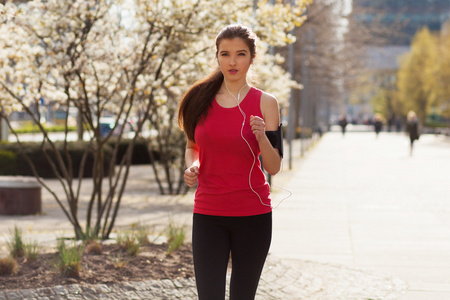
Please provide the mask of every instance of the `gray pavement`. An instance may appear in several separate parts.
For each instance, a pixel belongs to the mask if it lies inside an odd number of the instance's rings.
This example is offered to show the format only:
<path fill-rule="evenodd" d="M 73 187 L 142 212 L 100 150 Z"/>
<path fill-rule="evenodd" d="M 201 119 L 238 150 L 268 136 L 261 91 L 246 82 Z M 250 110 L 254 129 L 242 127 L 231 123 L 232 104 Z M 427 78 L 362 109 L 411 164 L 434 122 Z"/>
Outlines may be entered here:
<path fill-rule="evenodd" d="M 301 163 L 284 187 L 293 193 L 292 197 L 285 200 L 274 212 L 274 234 L 271 253 L 282 259 L 302 260 L 331 263 L 389 275 L 407 283 L 407 292 L 400 299 L 450 299 L 450 141 L 442 136 L 423 135 L 415 147 L 413 155 L 409 155 L 409 141 L 403 134 L 391 133 L 381 133 L 377 139 L 372 132 L 348 132 L 344 138 L 338 131 L 326 135 Z"/>
<path fill-rule="evenodd" d="M 448 180 L 450 165 L 450 142 L 440 137 L 422 135 L 412 157 L 409 156 L 408 141 L 404 135 L 384 132 L 377 138 L 370 132 L 348 132 L 344 138 L 339 132 L 329 132 L 303 156 L 299 158 L 300 146 L 297 142 L 293 148 L 295 155 L 293 170 L 288 170 L 286 159 L 283 172 L 273 178 L 273 183 L 292 192 L 292 196 L 284 200 L 274 211 L 274 226 L 272 247 L 260 283 L 257 299 L 450 299 L 450 187 Z M 112 285 L 70 285 L 28 290 L 0 291 L 0 300 L 5 299 L 196 299 L 194 279 L 175 279 L 161 281 L 123 282 Z M 119 228 L 138 223 L 152 227 L 158 232 L 174 222 L 190 227 L 193 195 L 181 196 L 158 196 L 151 187 L 151 171 L 148 166 L 133 167 L 117 223 Z M 5 240 L 15 224 L 23 229 L 27 238 L 37 239 L 44 247 L 54 247 L 56 238 L 72 234 L 70 226 L 48 193 L 43 192 L 43 216 L 0 216 L 0 257 L 6 253 Z M 273 193 L 274 205 L 287 196 L 288 192 L 275 187 Z M 80 207 L 85 207 L 85 195 Z M 48 182 L 56 186 L 56 182 Z"/>

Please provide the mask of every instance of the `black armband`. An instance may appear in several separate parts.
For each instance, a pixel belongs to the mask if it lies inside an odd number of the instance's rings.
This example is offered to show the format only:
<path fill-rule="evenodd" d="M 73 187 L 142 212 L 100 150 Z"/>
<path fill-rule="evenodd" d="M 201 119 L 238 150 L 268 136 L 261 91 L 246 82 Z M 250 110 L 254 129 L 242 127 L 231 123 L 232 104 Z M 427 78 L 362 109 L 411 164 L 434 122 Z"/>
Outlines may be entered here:
<path fill-rule="evenodd" d="M 283 139 L 282 128 L 282 124 L 280 124 L 277 131 L 265 131 L 266 135 L 270 142 L 273 147 L 279 150 L 279 153 L 282 158 L 283 156 Z"/>

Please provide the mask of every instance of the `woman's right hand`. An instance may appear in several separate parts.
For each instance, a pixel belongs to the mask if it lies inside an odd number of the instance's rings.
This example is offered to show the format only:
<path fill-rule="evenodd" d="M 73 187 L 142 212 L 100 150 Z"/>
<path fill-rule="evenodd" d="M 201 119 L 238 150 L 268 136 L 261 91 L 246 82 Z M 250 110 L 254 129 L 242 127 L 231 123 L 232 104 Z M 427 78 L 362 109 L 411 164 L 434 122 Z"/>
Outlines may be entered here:
<path fill-rule="evenodd" d="M 197 166 L 192 166 L 188 168 L 187 168 L 184 173 L 184 179 L 186 183 L 189 187 L 193 187 L 196 185 L 199 172 L 199 167 Z"/>

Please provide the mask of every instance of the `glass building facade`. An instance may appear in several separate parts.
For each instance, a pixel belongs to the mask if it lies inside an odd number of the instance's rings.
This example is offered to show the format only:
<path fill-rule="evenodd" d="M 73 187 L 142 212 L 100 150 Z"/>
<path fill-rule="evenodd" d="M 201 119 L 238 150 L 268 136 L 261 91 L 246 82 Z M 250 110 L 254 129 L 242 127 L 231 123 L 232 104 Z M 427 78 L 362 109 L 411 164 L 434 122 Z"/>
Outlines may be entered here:
<path fill-rule="evenodd" d="M 417 31 L 426 26 L 433 31 L 439 31 L 444 23 L 450 19 L 450 0 L 358 0 L 353 0 L 354 16 L 357 20 L 369 26 L 373 25 L 386 27 L 392 35 L 385 37 L 389 39 L 389 44 L 402 45 L 409 45 L 413 36 Z"/>

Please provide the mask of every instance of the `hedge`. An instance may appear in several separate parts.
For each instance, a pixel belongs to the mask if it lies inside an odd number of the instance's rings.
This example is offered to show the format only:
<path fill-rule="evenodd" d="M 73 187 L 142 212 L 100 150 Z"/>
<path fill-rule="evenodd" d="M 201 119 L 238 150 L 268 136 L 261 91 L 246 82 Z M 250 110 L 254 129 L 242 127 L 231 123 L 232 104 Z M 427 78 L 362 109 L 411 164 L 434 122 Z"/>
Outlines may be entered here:
<path fill-rule="evenodd" d="M 150 141 L 147 139 L 137 139 L 135 142 L 132 157 L 132 165 L 152 164 L 153 162 L 148 149 Z M 130 139 L 122 139 L 119 144 L 118 153 L 116 161 L 116 164 L 120 164 L 122 158 L 125 154 L 130 142 Z M 160 154 L 156 151 L 152 150 L 153 157 L 155 161 L 160 160 Z M 113 150 L 117 139 L 111 138 L 108 143 Z"/>
<path fill-rule="evenodd" d="M 17 168 L 17 154 L 11 151 L 7 150 L 0 150 L 0 175 L 4 176 L 7 175 L 12 175 L 15 171 Z"/>
<path fill-rule="evenodd" d="M 0 175 L 11 175 L 34 176 L 28 163 L 21 153 L 18 143 L 0 143 Z M 52 168 L 42 151 L 40 142 L 27 142 L 22 144 L 25 152 L 35 165 L 40 177 L 47 178 L 55 178 Z M 148 149 L 149 139 L 140 139 L 135 142 L 132 160 L 132 165 L 151 164 L 152 162 Z M 74 177 L 78 177 L 80 163 L 86 147 L 88 146 L 88 142 L 79 141 L 75 142 L 68 142 L 68 151 L 73 164 Z M 105 154 L 104 166 L 105 174 L 109 173 L 109 163 L 111 159 L 116 140 L 111 139 L 104 148 L 104 156 Z M 124 139 L 119 144 L 117 159 L 115 164 L 119 164 L 129 145 L 130 140 Z M 83 177 L 92 177 L 93 161 L 93 154 L 91 151 L 88 155 Z M 63 153 L 63 142 L 55 142 L 55 146 L 62 155 Z M 156 161 L 160 159 L 159 153 L 153 150 L 153 157 Z M 55 158 L 54 151 L 46 150 L 50 157 Z"/>
<path fill-rule="evenodd" d="M 28 162 L 23 155 L 21 151 L 18 143 L 2 143 L 0 146 L 0 152 L 7 153 L 11 152 L 15 154 L 14 156 L 8 156 L 3 153 L 3 158 L 8 160 L 8 163 L 0 165 L 0 174 L 7 175 L 35 176 L 34 175 Z M 31 160 L 35 166 L 39 176 L 45 178 L 55 178 L 55 175 L 51 166 L 41 148 L 41 143 L 37 142 L 26 142 L 22 143 L 25 153 Z M 72 160 L 73 172 L 73 177 L 78 177 L 79 173 L 79 168 L 84 151 L 89 142 L 85 142 L 68 142 L 67 145 L 69 154 Z M 92 151 L 88 155 L 83 176 L 84 177 L 92 177 L 94 156 Z M 112 156 L 112 149 L 107 145 L 104 149 L 104 167 L 105 173 L 109 173 L 109 162 Z M 67 163 L 63 150 L 63 142 L 55 142 L 56 149 L 62 156 L 67 166 Z M 47 146 L 47 155 L 53 159 L 57 158 L 54 151 Z"/>

